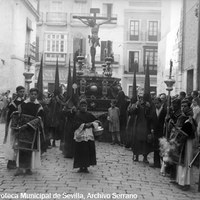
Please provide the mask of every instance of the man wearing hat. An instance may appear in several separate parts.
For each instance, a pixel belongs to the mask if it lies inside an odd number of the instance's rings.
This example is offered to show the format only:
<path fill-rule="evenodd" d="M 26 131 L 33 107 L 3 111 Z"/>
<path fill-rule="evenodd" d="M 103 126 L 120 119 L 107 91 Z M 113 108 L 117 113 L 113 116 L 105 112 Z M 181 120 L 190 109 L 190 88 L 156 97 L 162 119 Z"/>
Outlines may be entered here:
<path fill-rule="evenodd" d="M 79 110 L 76 115 L 74 121 L 74 138 L 75 142 L 74 147 L 74 162 L 73 167 L 75 168 L 79 168 L 78 172 L 87 173 L 89 172 L 88 167 L 92 165 L 96 165 L 96 154 L 94 136 L 92 132 L 91 133 L 91 128 L 93 128 L 93 122 L 97 119 L 91 113 L 87 112 L 87 101 L 83 98 L 80 102 L 79 106 Z"/>
<path fill-rule="evenodd" d="M 12 132 L 7 129 L 9 129 L 9 125 L 11 120 L 12 113 L 18 110 L 18 106 L 24 101 L 25 88 L 23 86 L 20 86 L 16 87 L 16 94 L 17 94 L 14 100 L 12 100 L 10 104 L 8 106 L 8 110 L 6 122 L 5 134 L 4 141 L 4 145 L 5 143 L 7 148 L 8 146 L 8 150 L 6 147 L 5 151 L 7 160 L 8 158 L 7 168 L 10 169 L 14 169 L 16 168 L 16 164 L 14 156 L 14 151 L 12 150 L 12 146 L 15 139 L 15 137 L 12 133 Z"/>

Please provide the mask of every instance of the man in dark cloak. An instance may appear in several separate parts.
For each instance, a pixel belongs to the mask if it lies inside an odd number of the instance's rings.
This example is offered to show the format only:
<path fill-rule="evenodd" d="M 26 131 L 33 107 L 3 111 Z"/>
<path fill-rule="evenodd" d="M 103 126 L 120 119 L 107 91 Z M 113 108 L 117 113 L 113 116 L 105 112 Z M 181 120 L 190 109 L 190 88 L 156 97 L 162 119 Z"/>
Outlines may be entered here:
<path fill-rule="evenodd" d="M 83 99 L 80 102 L 80 109 L 77 113 L 75 117 L 75 122 L 74 127 L 75 133 L 74 137 L 75 141 L 74 156 L 74 162 L 73 167 L 76 168 L 80 168 L 78 172 L 81 172 L 88 173 L 88 169 L 87 168 L 92 165 L 96 165 L 96 151 L 95 146 L 94 135 L 93 134 L 89 135 L 81 134 L 84 132 L 79 131 L 78 135 L 77 133 L 76 135 L 76 131 L 81 128 L 84 131 L 93 127 L 93 123 L 96 119 L 91 113 L 87 112 L 87 101 Z"/>
<path fill-rule="evenodd" d="M 135 161 L 139 161 L 139 155 L 143 155 L 143 162 L 148 163 L 147 157 L 150 152 L 152 152 L 153 148 L 151 143 L 148 142 L 148 136 L 151 132 L 151 110 L 152 108 L 149 102 L 145 100 L 144 99 L 145 96 L 140 96 L 138 101 L 137 101 L 135 105 L 133 105 L 132 112 L 136 115 L 136 119 L 134 123 L 135 123 L 134 127 L 133 146 L 132 148 L 133 152 L 133 160 Z M 134 157 L 135 154 L 135 159 Z"/>
<path fill-rule="evenodd" d="M 49 103 L 49 114 L 48 112 L 49 118 L 48 116 L 49 121 L 48 126 L 50 131 L 51 137 L 52 140 L 53 138 L 52 146 L 54 147 L 57 145 L 55 144 L 56 140 L 58 140 L 62 139 L 64 125 L 64 121 L 62 117 L 63 101 L 63 97 L 60 95 L 55 95 L 57 96 L 52 96 L 52 97 Z"/>
<path fill-rule="evenodd" d="M 125 145 L 126 144 L 125 140 L 126 132 L 127 116 L 127 102 L 126 97 L 123 91 L 121 90 L 120 90 L 117 97 L 117 102 L 116 106 L 119 108 L 120 112 L 119 121 L 120 119 L 120 140 L 122 145 Z"/>
<path fill-rule="evenodd" d="M 62 150 L 65 158 L 73 158 L 74 156 L 74 135 L 73 124 L 77 123 L 75 121 L 76 110 L 77 110 L 75 106 L 74 106 L 70 108 L 68 104 L 67 104 L 64 109 L 65 120 L 64 131 L 64 143 L 63 148 Z"/>
<path fill-rule="evenodd" d="M 161 166 L 161 162 L 159 147 L 159 139 L 163 137 L 164 135 L 164 127 L 165 119 L 167 112 L 166 108 L 162 106 L 162 103 L 160 98 L 159 97 L 154 99 L 155 109 L 153 109 L 152 116 L 152 131 L 154 135 L 154 147 L 153 145 L 154 151 L 154 161 L 153 165 L 150 165 L 150 167 L 160 168 Z"/>

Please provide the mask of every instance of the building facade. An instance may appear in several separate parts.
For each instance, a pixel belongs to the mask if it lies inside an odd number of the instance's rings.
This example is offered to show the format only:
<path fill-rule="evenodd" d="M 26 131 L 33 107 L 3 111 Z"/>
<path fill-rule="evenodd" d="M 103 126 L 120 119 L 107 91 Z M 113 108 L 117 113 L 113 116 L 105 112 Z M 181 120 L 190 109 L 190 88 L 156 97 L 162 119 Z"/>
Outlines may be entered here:
<path fill-rule="evenodd" d="M 183 24 L 182 23 L 182 16 L 183 12 L 182 8 L 183 8 L 182 0 L 176 0 L 172 1 L 170 0 L 168 1 L 162 0 L 161 5 L 162 18 L 161 33 L 161 39 L 158 46 L 158 77 L 157 83 L 158 87 L 157 88 L 157 92 L 158 94 L 162 93 L 166 93 L 166 87 L 165 80 L 169 79 L 170 73 L 170 60 L 173 63 L 171 75 L 171 79 L 176 80 L 172 93 L 173 94 L 179 93 L 177 92 L 181 90 L 182 85 L 181 70 L 180 71 L 182 60 L 182 46 L 183 48 L 182 33 L 183 33 L 182 28 Z"/>
<path fill-rule="evenodd" d="M 169 78 L 170 66 L 170 59 L 173 63 L 172 72 L 172 78 L 175 82 L 173 88 L 172 95 L 178 94 L 180 91 L 184 91 L 188 94 L 194 90 L 198 90 L 198 68 L 197 64 L 198 40 L 198 26 L 199 0 L 174 0 L 168 1 L 162 0 L 162 12 L 161 41 L 159 42 L 158 67 L 158 77 L 160 77 L 158 83 L 158 93 L 166 92 L 166 85 L 164 81 Z"/>
<path fill-rule="evenodd" d="M 1 70 L 0 77 L 1 90 L 4 91 L 9 89 L 11 92 L 15 92 L 16 85 L 26 85 L 27 88 L 34 85 L 34 78 L 30 78 L 34 75 L 35 52 L 36 42 L 36 22 L 39 16 L 37 12 L 37 8 L 38 0 L 11 0 L 9 1 L 5 0 L 1 0 L 0 11 L 0 26 L 2 27 L 0 37 L 0 66 Z"/>
<path fill-rule="evenodd" d="M 157 72 L 158 50 L 158 42 L 160 41 L 161 29 L 161 0 L 144 1 L 146 0 L 139 1 L 135 0 L 129 0 L 127 6 L 124 10 L 124 40 L 123 44 L 124 48 L 123 55 L 123 61 L 124 65 L 123 74 L 123 87 L 125 90 L 127 95 L 131 97 L 132 93 L 133 73 L 135 66 L 136 68 L 136 82 L 138 89 L 138 93 L 143 93 L 145 72 L 145 67 L 147 63 L 147 57 L 149 57 L 150 83 L 151 91 L 156 91 L 157 85 Z"/>
<path fill-rule="evenodd" d="M 197 63 L 198 41 L 198 30 L 199 10 L 198 12 L 199 6 L 199 1 L 197 0 L 193 0 L 189 1 L 185 0 L 183 2 L 183 19 L 182 17 L 183 28 L 182 26 L 183 31 L 182 38 L 183 36 L 183 41 L 182 62 L 181 74 L 182 76 L 182 82 L 181 87 L 182 85 L 182 90 L 186 91 L 186 93 L 190 93 L 194 90 L 200 90 L 198 85 L 197 84 L 199 78 L 197 72 L 198 68 Z"/>
<path fill-rule="evenodd" d="M 91 64 L 90 47 L 88 41 L 88 36 L 91 35 L 91 27 L 84 24 L 88 22 L 88 16 L 95 15 L 89 12 L 91 8 L 98 8 L 96 24 L 101 24 L 99 27 L 98 37 L 100 38 L 100 47 L 96 46 L 95 66 L 98 73 L 103 74 L 102 66 L 105 62 L 105 58 L 107 54 L 112 54 L 114 61 L 112 64 L 112 74 L 114 77 L 121 78 L 121 84 L 124 91 L 127 95 L 131 96 L 131 88 L 133 80 L 133 63 L 135 60 L 138 64 L 137 77 L 138 86 L 144 88 L 144 68 L 148 54 L 150 58 L 150 73 L 152 90 L 156 90 L 157 56 L 157 48 L 160 37 L 160 27 L 161 21 L 160 4 L 160 0 L 122 0 L 72 0 L 68 1 L 62 0 L 55 1 L 51 0 L 40 0 L 40 20 L 37 26 L 37 43 L 39 47 L 38 65 L 42 53 L 44 56 L 44 87 L 51 91 L 55 80 L 55 66 L 57 55 L 59 62 L 60 81 L 63 85 L 67 82 L 69 59 L 72 62 L 74 55 L 78 52 L 82 54 L 85 58 L 86 68 L 91 68 Z M 39 68 L 39 64 L 36 70 L 36 81 Z M 111 17 L 112 21 L 105 22 Z M 81 17 L 82 21 L 76 17 Z"/>

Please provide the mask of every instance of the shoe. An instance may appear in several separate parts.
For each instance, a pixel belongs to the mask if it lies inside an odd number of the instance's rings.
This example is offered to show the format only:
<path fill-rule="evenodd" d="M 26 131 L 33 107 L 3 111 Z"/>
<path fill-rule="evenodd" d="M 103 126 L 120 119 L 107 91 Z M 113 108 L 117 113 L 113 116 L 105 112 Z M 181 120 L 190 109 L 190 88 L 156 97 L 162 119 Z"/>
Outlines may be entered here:
<path fill-rule="evenodd" d="M 134 159 L 134 154 L 133 156 L 133 161 L 138 162 L 139 160 L 139 156 L 137 154 Z"/>
<path fill-rule="evenodd" d="M 116 141 L 116 144 L 120 145 L 121 143 L 118 141 Z"/>
<path fill-rule="evenodd" d="M 190 189 L 190 185 L 183 185 L 185 186 L 180 186 L 180 189 L 184 191 L 188 191 Z"/>
<path fill-rule="evenodd" d="M 154 168 L 155 168 L 155 165 L 153 164 L 149 164 L 149 167 Z"/>
<path fill-rule="evenodd" d="M 112 142 L 111 145 L 115 145 L 115 142 Z"/>
<path fill-rule="evenodd" d="M 166 173 L 164 172 L 160 172 L 159 174 L 164 177 L 166 176 Z"/>
<path fill-rule="evenodd" d="M 23 174 L 22 170 L 18 168 L 14 175 L 14 176 L 18 176 Z"/>
<path fill-rule="evenodd" d="M 76 172 L 79 173 L 83 173 L 85 171 L 83 170 L 85 169 L 81 168 Z"/>
<path fill-rule="evenodd" d="M 73 156 L 64 156 L 64 158 L 73 158 Z"/>
<path fill-rule="evenodd" d="M 26 174 L 28 175 L 32 175 L 33 174 L 31 170 L 30 169 L 26 169 Z"/>
<path fill-rule="evenodd" d="M 52 147 L 56 147 L 55 141 L 54 142 L 53 140 Z"/>
<path fill-rule="evenodd" d="M 147 159 L 147 155 L 145 155 L 147 154 L 143 155 L 143 162 L 148 164 L 149 162 Z"/>
<path fill-rule="evenodd" d="M 161 166 L 153 164 L 149 164 L 149 167 L 154 168 L 161 168 Z M 148 162 L 148 161 L 147 160 L 147 162 Z"/>
<path fill-rule="evenodd" d="M 171 180 L 170 183 L 175 185 L 179 184 L 175 181 L 177 180 Z"/>
<path fill-rule="evenodd" d="M 11 160 L 9 160 L 7 164 L 7 169 L 16 169 L 17 167 L 16 166 L 16 162 Z"/>
<path fill-rule="evenodd" d="M 143 159 L 143 162 L 149 164 L 149 161 L 147 159 Z"/>
<path fill-rule="evenodd" d="M 86 168 L 84 168 L 83 171 L 85 173 L 89 173 L 88 169 Z"/>

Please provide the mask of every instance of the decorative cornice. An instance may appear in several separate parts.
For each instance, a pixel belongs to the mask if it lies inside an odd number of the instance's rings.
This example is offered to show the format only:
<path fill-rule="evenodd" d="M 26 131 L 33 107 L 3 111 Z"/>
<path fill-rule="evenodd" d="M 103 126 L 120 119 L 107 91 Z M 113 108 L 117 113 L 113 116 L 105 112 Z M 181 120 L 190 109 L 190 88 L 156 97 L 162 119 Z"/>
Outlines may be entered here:
<path fill-rule="evenodd" d="M 132 8 L 128 9 L 125 9 L 124 12 L 125 14 L 130 13 L 145 13 L 143 12 L 150 13 L 156 13 L 161 14 L 161 8 L 153 8 L 155 9 L 151 8 L 145 7 L 147 8 L 138 8 L 130 9 Z"/>
<path fill-rule="evenodd" d="M 29 0 L 21 0 L 21 1 L 33 14 L 36 18 L 38 21 L 39 19 L 39 13 L 37 11 L 30 2 Z"/>

